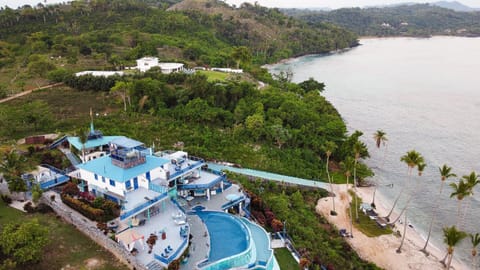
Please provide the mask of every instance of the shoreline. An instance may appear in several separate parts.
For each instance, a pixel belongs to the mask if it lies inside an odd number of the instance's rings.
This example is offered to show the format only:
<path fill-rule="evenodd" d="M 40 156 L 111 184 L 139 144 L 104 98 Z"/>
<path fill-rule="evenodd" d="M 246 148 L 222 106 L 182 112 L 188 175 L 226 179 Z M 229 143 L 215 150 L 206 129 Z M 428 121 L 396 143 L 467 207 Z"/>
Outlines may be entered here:
<path fill-rule="evenodd" d="M 402 270 L 403 269 L 446 269 L 440 262 L 446 252 L 444 247 L 436 247 L 429 243 L 428 251 L 431 253 L 428 257 L 420 250 L 423 246 L 426 238 L 413 228 L 407 226 L 407 231 L 404 244 L 402 248 L 402 253 L 397 254 L 396 250 L 400 244 L 401 238 L 392 234 L 375 237 L 368 237 L 359 231 L 354 226 L 353 231 L 354 238 L 346 238 L 346 240 L 362 259 L 369 261 L 384 269 Z M 330 216 L 330 212 L 332 204 L 330 197 L 320 199 L 317 203 L 316 212 L 323 215 L 330 223 L 335 225 L 338 229 L 345 228 L 349 229 L 349 221 L 347 213 L 348 199 L 351 199 L 346 190 L 346 184 L 337 184 L 333 186 L 336 197 L 335 203 L 338 216 Z M 385 216 L 388 212 L 389 206 L 385 197 L 377 192 L 375 200 L 376 206 L 376 211 L 381 216 Z M 370 202 L 373 194 L 374 187 L 362 187 L 357 189 L 359 197 L 365 202 Z M 453 268 L 457 270 L 465 270 L 470 269 L 454 256 L 452 263 Z M 399 230 L 403 233 L 403 225 L 395 226 L 394 231 Z M 399 214 L 394 212 L 394 218 Z"/>

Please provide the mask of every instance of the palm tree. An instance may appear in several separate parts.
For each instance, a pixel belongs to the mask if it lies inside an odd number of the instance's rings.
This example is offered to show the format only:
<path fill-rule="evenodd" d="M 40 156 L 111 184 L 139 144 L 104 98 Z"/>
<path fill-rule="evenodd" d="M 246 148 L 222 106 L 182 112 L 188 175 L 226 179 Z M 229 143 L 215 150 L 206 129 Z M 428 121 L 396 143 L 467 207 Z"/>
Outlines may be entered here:
<path fill-rule="evenodd" d="M 380 147 L 382 144 L 385 148 L 385 152 L 382 164 L 383 167 L 386 157 L 386 153 L 387 149 L 386 147 L 386 143 L 388 140 L 385 132 L 381 130 L 377 130 L 373 135 L 373 137 L 376 143 L 377 148 L 381 148 Z M 378 185 L 376 185 L 374 189 L 371 206 L 374 208 L 375 208 L 375 199 L 376 191 L 378 187 Z"/>
<path fill-rule="evenodd" d="M 357 182 L 356 171 L 359 158 L 361 153 L 364 148 L 364 146 L 362 142 L 358 141 L 356 141 L 353 147 L 354 155 L 354 180 L 355 200 L 355 215 L 357 223 L 359 221 L 358 212 L 358 208 L 357 189 Z"/>
<path fill-rule="evenodd" d="M 478 233 L 474 234 L 476 235 L 471 234 L 469 235 L 471 240 L 472 248 L 471 255 L 472 253 L 472 261 L 473 269 L 476 269 L 476 260 L 477 250 L 477 246 L 480 245 L 480 234 Z"/>
<path fill-rule="evenodd" d="M 0 173 L 2 173 L 5 180 L 7 181 L 9 190 L 11 192 L 23 192 L 27 191 L 27 187 L 25 181 L 21 178 L 21 174 L 27 169 L 26 162 L 25 158 L 21 155 L 17 154 L 16 149 L 13 149 L 0 156 Z"/>
<path fill-rule="evenodd" d="M 380 148 L 381 145 L 385 146 L 387 141 L 388 141 L 387 137 L 385 132 L 381 130 L 377 130 L 374 134 L 374 138 L 376 143 L 377 148 Z"/>
<path fill-rule="evenodd" d="M 348 194 L 349 186 L 349 178 L 351 175 L 351 171 L 354 166 L 354 161 L 352 157 L 347 156 L 344 161 L 340 163 L 340 165 L 342 169 L 343 170 L 347 180 L 347 186 L 346 184 L 347 192 Z M 350 235 L 353 239 L 353 224 L 352 207 L 349 207 L 350 225 Z"/>
<path fill-rule="evenodd" d="M 84 163 L 86 162 L 85 157 L 85 152 L 86 148 L 85 145 L 88 140 L 88 135 L 86 130 L 82 129 L 79 130 L 78 138 L 80 142 L 82 145 L 82 162 Z"/>
<path fill-rule="evenodd" d="M 337 215 L 335 211 L 335 194 L 333 190 L 332 180 L 329 173 L 329 160 L 332 153 L 336 148 L 337 147 L 336 144 L 330 141 L 327 141 L 324 146 L 325 151 L 327 159 L 326 162 L 326 171 L 329 184 L 332 195 L 333 210 L 331 211 L 330 212 L 331 215 L 336 216 Z"/>
<path fill-rule="evenodd" d="M 349 188 L 349 178 L 350 178 L 352 174 L 352 170 L 354 167 L 354 160 L 352 157 L 348 156 L 347 156 L 343 162 L 340 162 L 340 165 L 343 172 L 346 177 L 347 181 L 347 191 Z"/>
<path fill-rule="evenodd" d="M 457 219 L 457 223 L 455 224 L 459 225 L 460 220 L 461 216 L 460 214 L 461 206 L 463 199 L 471 194 L 471 191 L 468 184 L 463 181 L 465 180 L 461 179 L 458 184 L 456 183 L 451 183 L 450 186 L 455 190 L 451 193 L 450 198 L 455 197 L 458 201 Z"/>
<path fill-rule="evenodd" d="M 446 269 L 450 269 L 450 267 L 452 260 L 454 251 L 454 247 L 458 244 L 465 238 L 468 236 L 465 232 L 457 230 L 458 229 L 454 226 L 450 227 L 447 227 L 443 228 L 444 239 L 444 243 L 448 245 L 447 251 L 448 261 L 446 267 Z"/>
<path fill-rule="evenodd" d="M 405 212 L 404 229 L 404 230 L 400 246 L 398 248 L 396 251 L 397 253 L 401 253 L 401 249 L 403 245 L 406 236 L 407 218 L 407 212 L 409 204 L 414 196 L 415 192 L 411 194 L 400 214 L 397 219 L 392 223 L 394 223 L 399 219 L 403 212 L 404 214 Z M 421 163 L 417 163 L 418 172 L 418 176 L 422 176 L 424 170 L 427 164 L 423 163 L 423 158 L 420 157 L 419 159 Z M 417 181 L 414 189 L 416 192 L 418 185 L 419 181 Z"/>
<path fill-rule="evenodd" d="M 409 179 L 402 188 L 399 194 L 395 200 L 393 205 L 389 213 L 386 217 L 387 220 L 389 220 L 391 215 L 392 214 L 395 207 L 403 193 L 405 189 L 405 188 L 410 181 L 413 168 L 418 164 L 423 163 L 423 158 L 419 153 L 414 150 L 413 150 L 406 152 L 406 155 L 402 156 L 400 160 L 406 163 L 408 167 L 408 179 Z"/>
<path fill-rule="evenodd" d="M 451 172 L 452 168 L 447 166 L 445 163 L 442 167 L 439 167 L 439 171 L 441 176 L 441 183 L 439 195 L 437 197 L 434 204 L 435 205 L 435 209 L 433 213 L 431 221 L 429 226 L 429 230 L 428 234 L 427 239 L 424 246 L 421 250 L 423 252 L 428 256 L 429 254 L 427 250 L 427 248 L 431 234 L 433 226 L 436 216 L 438 212 L 439 206 L 438 200 L 439 200 L 442 193 L 445 181 L 447 179 L 451 177 L 456 177 L 456 174 L 452 173 Z"/>
<path fill-rule="evenodd" d="M 418 189 L 419 180 L 415 184 L 414 191 L 407 200 L 407 201 L 404 207 L 401 211 L 399 215 L 394 221 L 390 222 L 390 224 L 394 224 L 399 220 L 402 215 L 406 210 L 415 194 Z M 419 177 L 423 175 L 423 172 L 426 166 L 426 164 L 422 162 L 422 163 L 417 164 L 418 175 Z M 423 161 L 423 158 L 422 159 Z"/>
<path fill-rule="evenodd" d="M 466 183 L 468 187 L 469 191 L 468 196 L 470 197 L 474 195 L 474 192 L 473 192 L 476 185 L 480 183 L 479 176 L 474 172 L 476 171 L 473 171 L 469 174 L 471 175 L 466 175 L 462 176 L 462 178 Z M 470 207 L 471 200 L 467 200 L 467 203 L 465 207 L 464 212 L 461 219 L 464 222 L 467 214 Z M 462 223 L 463 226 L 465 224 L 463 223 Z"/>

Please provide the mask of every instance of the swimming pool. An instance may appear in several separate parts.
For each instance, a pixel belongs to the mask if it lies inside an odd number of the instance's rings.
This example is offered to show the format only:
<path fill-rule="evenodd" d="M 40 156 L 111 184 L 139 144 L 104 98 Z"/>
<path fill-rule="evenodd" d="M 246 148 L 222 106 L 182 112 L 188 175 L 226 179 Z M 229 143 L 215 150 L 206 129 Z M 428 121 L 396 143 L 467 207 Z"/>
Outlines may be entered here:
<path fill-rule="evenodd" d="M 245 224 L 233 216 L 222 212 L 206 211 L 198 211 L 196 214 L 200 217 L 207 227 L 210 238 L 210 251 L 208 261 L 213 262 L 239 254 L 245 251 L 249 247 L 250 241 L 250 237 Z"/>

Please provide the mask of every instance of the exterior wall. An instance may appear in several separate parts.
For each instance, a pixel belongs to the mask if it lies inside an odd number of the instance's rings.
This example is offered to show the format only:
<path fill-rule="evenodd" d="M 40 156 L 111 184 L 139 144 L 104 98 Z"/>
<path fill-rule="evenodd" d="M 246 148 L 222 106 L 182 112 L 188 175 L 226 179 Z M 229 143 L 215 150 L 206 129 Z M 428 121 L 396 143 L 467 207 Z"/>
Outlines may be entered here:
<path fill-rule="evenodd" d="M 115 182 L 115 186 L 110 185 L 110 179 L 105 177 L 105 182 L 102 181 L 102 176 L 98 175 L 98 180 L 95 180 L 94 173 L 86 171 L 87 170 L 80 169 L 80 178 L 88 182 L 89 186 L 89 191 L 91 191 L 92 190 L 91 185 L 93 185 L 102 188 L 120 195 L 123 196 L 126 191 L 125 184 L 119 182 Z"/>
<path fill-rule="evenodd" d="M 143 58 L 136 60 L 137 62 L 137 68 L 142 72 L 144 72 L 148 70 L 153 67 L 158 66 L 158 58 L 152 57 L 148 57 L 150 58 Z"/>

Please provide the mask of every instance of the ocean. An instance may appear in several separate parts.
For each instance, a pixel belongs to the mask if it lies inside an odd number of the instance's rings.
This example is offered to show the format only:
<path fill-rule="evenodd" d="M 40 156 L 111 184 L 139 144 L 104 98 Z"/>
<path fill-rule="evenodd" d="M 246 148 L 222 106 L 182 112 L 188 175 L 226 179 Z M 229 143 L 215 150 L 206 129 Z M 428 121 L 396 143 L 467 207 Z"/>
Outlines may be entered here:
<path fill-rule="evenodd" d="M 409 209 L 409 219 L 417 231 L 426 237 L 433 209 L 438 205 L 440 210 L 434 228 L 431 243 L 444 250 L 442 227 L 457 224 L 457 200 L 449 197 L 453 189 L 447 185 L 472 171 L 480 172 L 480 38 L 446 37 L 427 38 L 397 38 L 361 39 L 361 46 L 342 52 L 323 55 L 311 55 L 292 59 L 268 67 L 272 73 L 288 70 L 293 72 L 293 82 L 301 82 L 311 77 L 326 84 L 324 95 L 338 110 L 347 124 L 349 131 L 359 130 L 364 133 L 361 139 L 368 145 L 371 158 L 364 161 L 374 169 L 375 175 L 370 181 L 378 183 L 380 192 L 390 206 L 407 180 L 407 165 L 400 161 L 400 157 L 410 150 L 416 150 L 424 156 L 427 166 L 422 177 L 413 177 L 411 183 L 407 185 L 408 192 L 414 192 L 415 197 Z M 460 228 L 469 233 L 480 233 L 480 184 L 474 191 L 474 196 L 464 200 L 463 206 L 468 208 L 468 214 L 460 223 Z M 444 164 L 450 166 L 458 177 L 447 180 L 442 196 L 438 197 L 441 182 L 438 168 Z M 470 241 L 466 238 L 458 248 L 455 256 L 470 265 Z M 388 137 L 387 150 L 376 148 L 373 133 L 379 129 L 385 131 Z M 400 209 L 408 196 L 404 196 L 396 208 Z M 417 189 L 412 183 L 419 182 Z M 387 185 L 394 183 L 393 188 Z"/>

